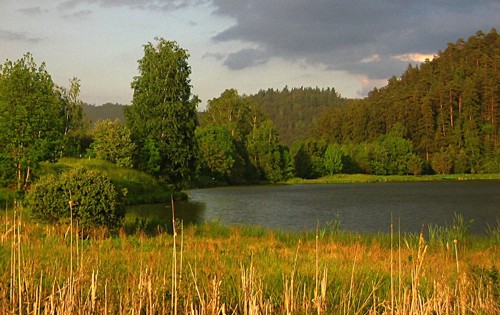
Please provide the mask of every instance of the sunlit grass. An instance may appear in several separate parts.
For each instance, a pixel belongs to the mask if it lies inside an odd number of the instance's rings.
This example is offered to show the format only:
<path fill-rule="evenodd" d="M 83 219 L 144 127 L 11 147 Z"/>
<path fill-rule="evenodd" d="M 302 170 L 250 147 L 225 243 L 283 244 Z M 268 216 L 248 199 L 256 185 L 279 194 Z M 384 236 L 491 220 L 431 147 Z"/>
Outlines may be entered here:
<path fill-rule="evenodd" d="M 153 233 L 121 231 L 112 237 L 95 230 L 92 238 L 80 239 L 77 226 L 45 226 L 26 221 L 20 208 L 0 215 L 0 314 L 73 314 L 77 311 L 82 314 L 173 314 L 173 302 L 177 305 L 177 314 L 376 314 L 469 313 L 496 314 L 500 303 L 499 280 L 500 242 L 491 236 L 467 236 L 458 247 L 444 245 L 439 241 L 424 240 L 420 235 L 355 234 L 336 229 L 296 232 L 247 226 L 226 226 L 216 222 L 183 227 L 182 222 L 176 222 L 176 237 L 160 229 Z"/>
<path fill-rule="evenodd" d="M 443 175 L 439 174 L 433 175 L 421 175 L 417 176 L 409 175 L 390 175 L 386 176 L 380 175 L 358 174 L 337 174 L 335 175 L 327 176 L 316 179 L 307 179 L 293 178 L 285 182 L 291 184 L 318 183 L 324 184 L 337 183 L 362 183 L 385 182 L 412 182 L 435 181 L 464 180 L 500 180 L 500 174 L 447 174 Z"/>

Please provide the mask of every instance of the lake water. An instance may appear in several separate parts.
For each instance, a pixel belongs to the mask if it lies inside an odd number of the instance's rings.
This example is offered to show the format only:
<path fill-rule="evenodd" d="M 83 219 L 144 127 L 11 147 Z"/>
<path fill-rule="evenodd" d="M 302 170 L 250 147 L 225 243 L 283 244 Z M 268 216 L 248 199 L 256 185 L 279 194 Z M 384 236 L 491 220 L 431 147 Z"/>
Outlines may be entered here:
<path fill-rule="evenodd" d="M 201 223 L 207 221 L 218 221 L 224 224 L 258 225 L 265 227 L 300 231 L 308 229 L 315 229 L 317 225 L 324 226 L 336 220 L 340 222 L 340 229 L 361 232 L 390 232 L 391 214 L 396 231 L 400 221 L 401 232 L 417 232 L 431 224 L 451 227 L 455 214 L 460 214 L 467 220 L 472 220 L 471 231 L 477 234 L 484 234 L 489 226 L 496 227 L 500 212 L 500 181 L 450 181 L 444 182 L 390 183 L 336 184 L 282 185 L 231 187 L 189 190 L 189 201 L 176 203 L 176 215 L 186 223 Z M 168 223 L 170 210 L 161 204 L 158 208 L 151 206 L 141 206 L 132 210 L 135 215 L 153 216 L 160 220 L 165 219 Z"/>

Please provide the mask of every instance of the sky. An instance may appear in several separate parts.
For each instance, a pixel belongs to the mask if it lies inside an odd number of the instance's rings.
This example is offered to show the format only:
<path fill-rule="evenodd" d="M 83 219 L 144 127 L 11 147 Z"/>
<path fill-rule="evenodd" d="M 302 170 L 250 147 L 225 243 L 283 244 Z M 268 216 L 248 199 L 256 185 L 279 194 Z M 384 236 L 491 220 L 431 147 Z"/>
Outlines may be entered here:
<path fill-rule="evenodd" d="M 133 91 L 130 86 L 134 76 L 138 76 L 137 61 L 143 57 L 143 46 L 159 37 L 176 42 L 190 53 L 191 79 L 193 91 L 202 101 L 199 109 L 203 110 L 207 101 L 219 96 L 225 89 L 236 88 L 240 94 L 256 94 L 260 89 L 304 87 L 333 88 L 344 97 L 361 98 L 374 88 L 385 86 L 391 76 L 401 76 L 410 63 L 416 65 L 446 49 L 447 43 L 470 37 L 480 30 L 486 33 L 500 26 L 500 0 L 492 0 L 246 0 L 0 0 L 0 63 L 18 60 L 27 52 L 32 53 L 38 65 L 44 62 L 55 84 L 68 87 L 70 78 L 80 78 L 81 88 L 80 98 L 87 103 L 99 105 L 106 103 L 131 104 Z"/>

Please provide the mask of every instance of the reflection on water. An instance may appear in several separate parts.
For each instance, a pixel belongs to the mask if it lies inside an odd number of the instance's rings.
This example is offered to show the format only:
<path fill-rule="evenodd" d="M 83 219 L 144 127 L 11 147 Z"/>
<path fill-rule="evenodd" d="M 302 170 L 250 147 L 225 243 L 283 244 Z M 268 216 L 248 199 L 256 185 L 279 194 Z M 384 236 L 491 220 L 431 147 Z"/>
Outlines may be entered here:
<path fill-rule="evenodd" d="M 388 232 L 392 214 L 396 229 L 400 221 L 401 232 L 418 232 L 430 224 L 451 227 L 455 213 L 461 215 L 467 220 L 474 220 L 471 226 L 472 233 L 485 233 L 488 225 L 495 226 L 500 214 L 500 181 L 452 181 L 444 182 L 348 184 L 290 185 L 280 185 L 214 188 L 188 191 L 190 202 L 176 202 L 175 207 L 176 217 L 186 224 L 201 223 L 205 221 L 216 220 L 224 224 L 260 225 L 265 227 L 294 230 L 314 229 L 318 225 L 323 226 L 338 219 L 341 229 L 364 232 Z M 163 205 L 145 205 L 128 208 L 127 219 L 135 217 L 149 218 L 171 228 L 171 207 Z"/>
<path fill-rule="evenodd" d="M 166 204 L 151 204 L 128 206 L 126 210 L 125 227 L 130 231 L 134 231 L 138 229 L 142 229 L 148 231 L 152 231 L 160 228 L 171 233 L 172 229 L 172 208 L 170 203 Z M 205 207 L 206 209 L 206 204 L 200 202 L 186 201 L 177 201 L 174 205 L 174 211 L 176 219 L 183 222 L 184 225 L 198 224 L 203 222 Z"/>

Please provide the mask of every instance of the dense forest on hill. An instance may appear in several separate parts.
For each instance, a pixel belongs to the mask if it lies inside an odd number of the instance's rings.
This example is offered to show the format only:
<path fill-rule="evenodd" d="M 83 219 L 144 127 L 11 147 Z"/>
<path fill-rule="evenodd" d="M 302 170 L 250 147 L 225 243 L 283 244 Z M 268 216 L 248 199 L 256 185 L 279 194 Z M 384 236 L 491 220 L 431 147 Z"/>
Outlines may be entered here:
<path fill-rule="evenodd" d="M 108 103 L 98 106 L 82 103 L 83 112 L 85 113 L 86 118 L 90 120 L 94 124 L 99 120 L 107 120 L 105 119 L 113 120 L 118 119 L 122 122 L 125 122 L 124 111 L 124 105 L 118 104 Z"/>
<path fill-rule="evenodd" d="M 262 90 L 255 94 L 248 97 L 255 101 L 260 107 L 263 112 L 268 115 L 274 123 L 283 143 L 290 146 L 295 140 L 303 140 L 311 136 L 311 132 L 314 126 L 316 126 L 318 118 L 326 111 L 344 107 L 350 101 L 344 98 L 333 88 L 328 88 L 324 89 L 307 87 L 293 88 L 284 87 L 281 91 L 272 89 Z"/>
<path fill-rule="evenodd" d="M 432 61 L 428 60 L 419 66 L 409 66 L 400 78 L 394 77 L 389 80 L 387 86 L 372 91 L 367 98 L 353 102 L 346 107 L 333 109 L 321 117 L 314 133 L 315 137 L 341 144 L 370 142 L 387 133 L 397 125 L 404 138 L 411 140 L 414 148 L 428 161 L 440 153 L 455 157 L 455 166 L 462 164 L 462 171 L 478 171 L 485 159 L 491 159 L 499 145 L 500 127 L 499 129 L 500 112 L 498 108 L 500 73 L 500 38 L 494 29 L 489 33 L 478 32 L 467 40 L 460 39 L 453 43 L 449 43 L 446 49 L 438 53 Z"/>

